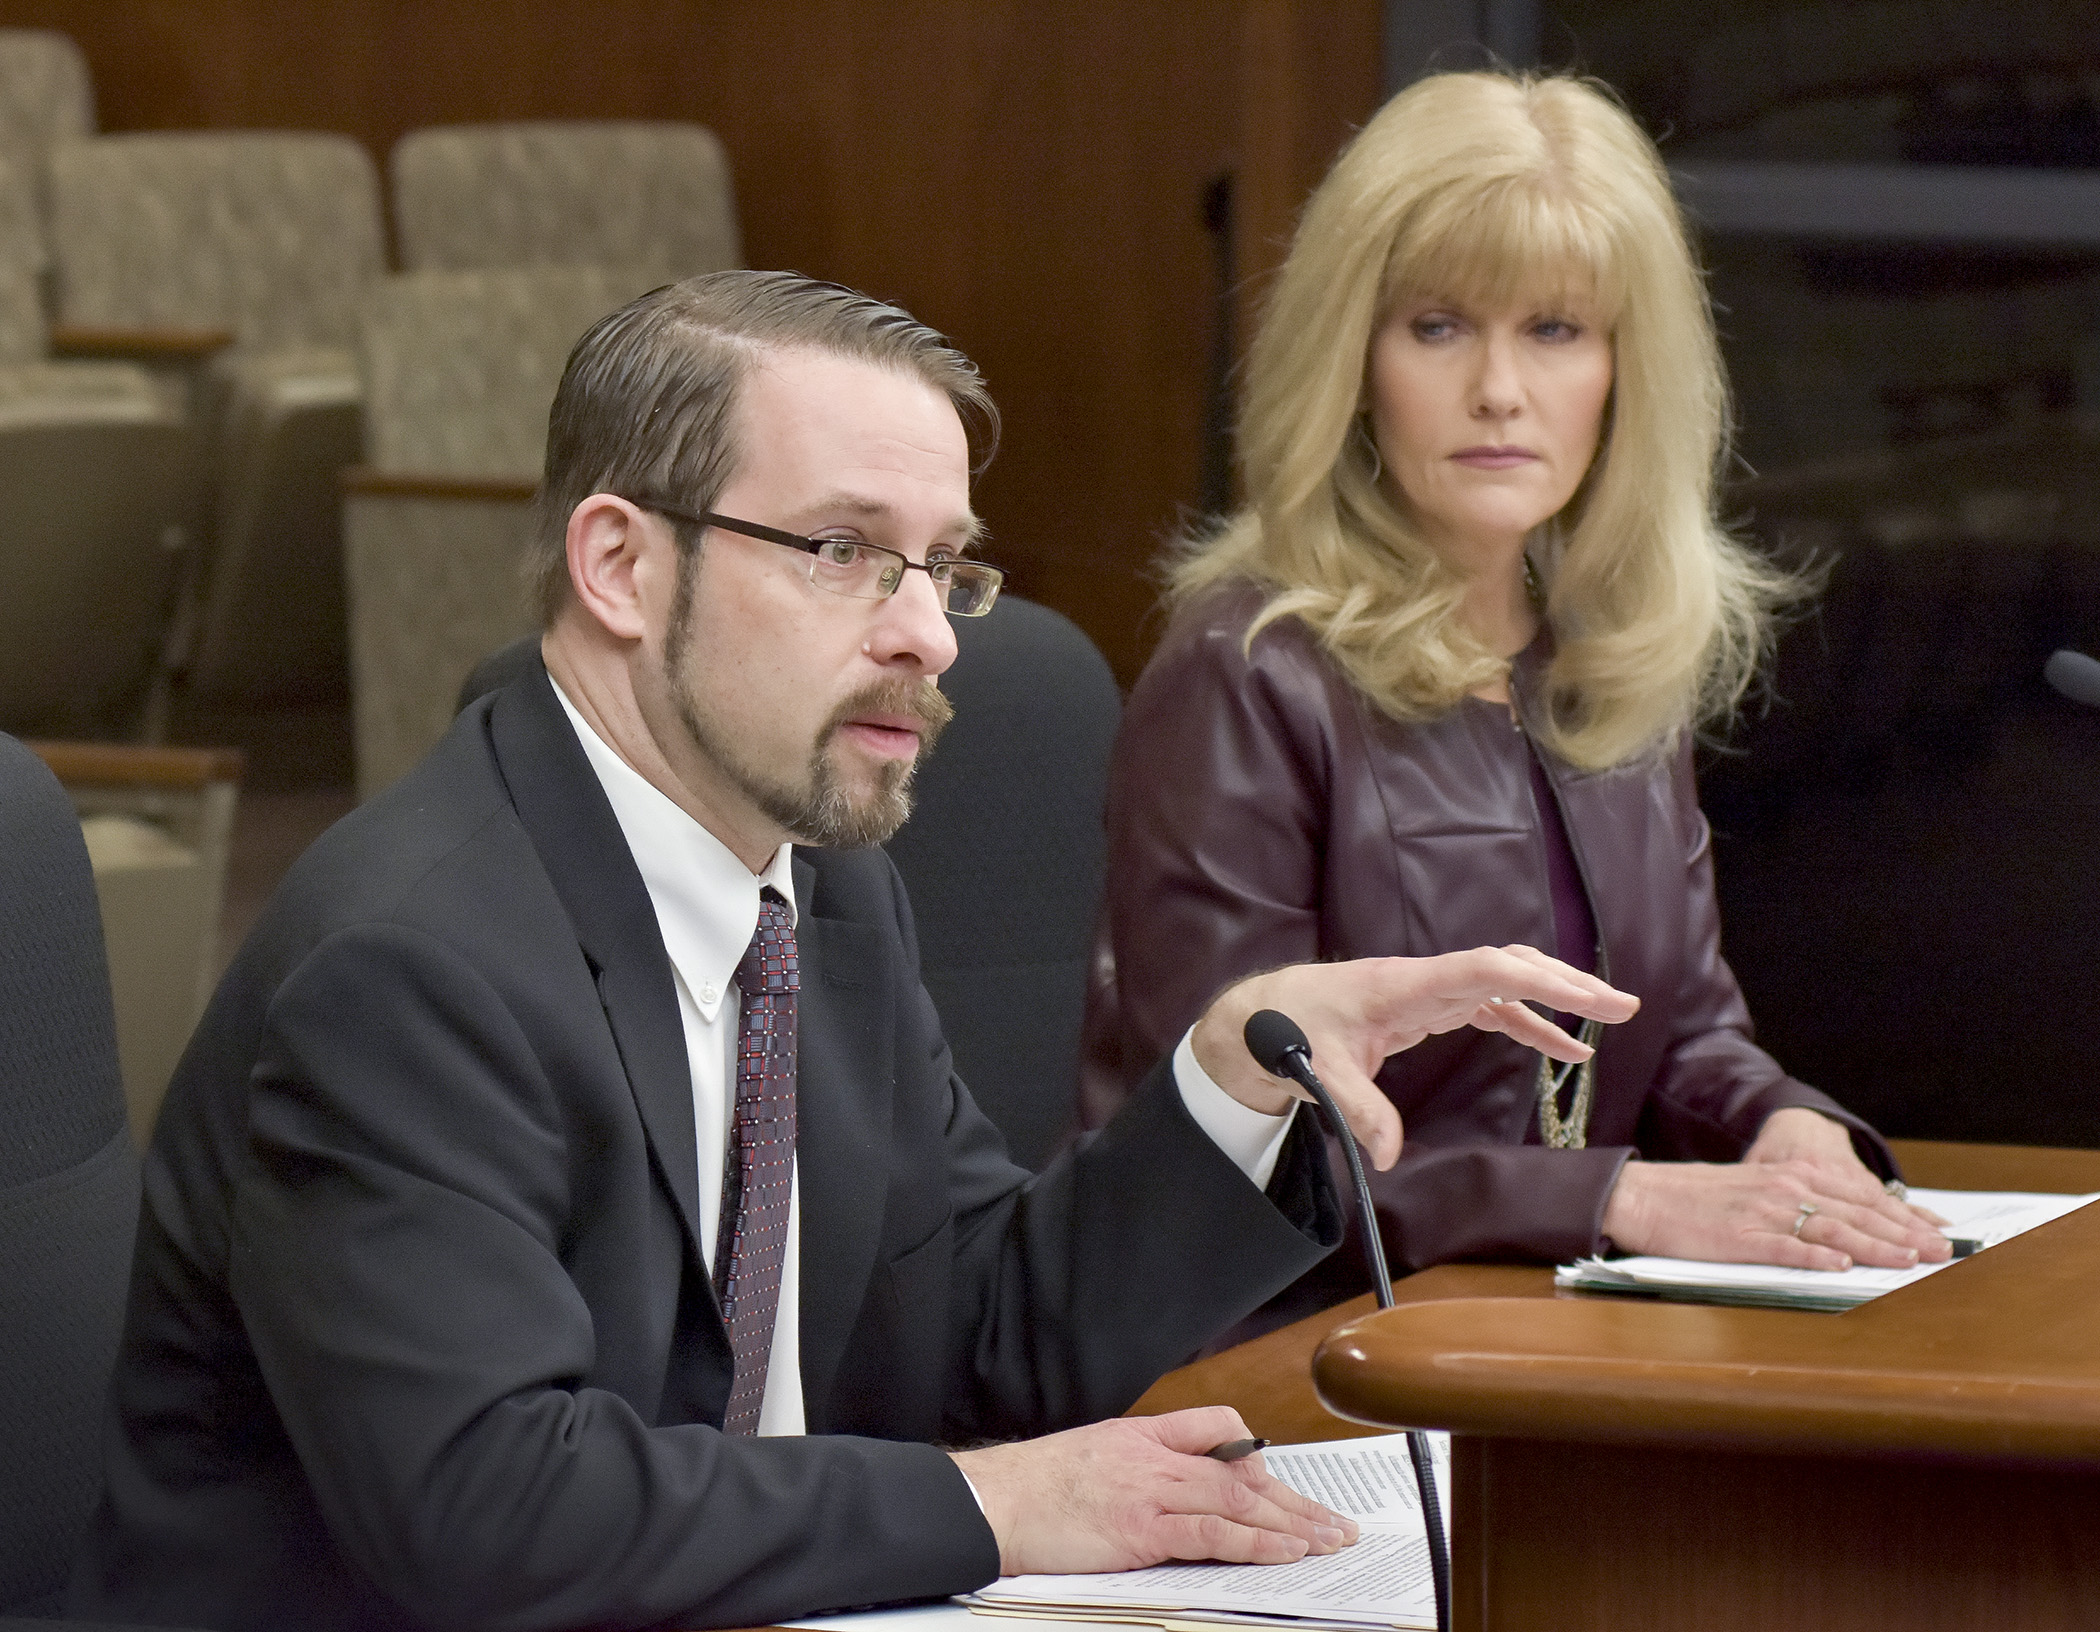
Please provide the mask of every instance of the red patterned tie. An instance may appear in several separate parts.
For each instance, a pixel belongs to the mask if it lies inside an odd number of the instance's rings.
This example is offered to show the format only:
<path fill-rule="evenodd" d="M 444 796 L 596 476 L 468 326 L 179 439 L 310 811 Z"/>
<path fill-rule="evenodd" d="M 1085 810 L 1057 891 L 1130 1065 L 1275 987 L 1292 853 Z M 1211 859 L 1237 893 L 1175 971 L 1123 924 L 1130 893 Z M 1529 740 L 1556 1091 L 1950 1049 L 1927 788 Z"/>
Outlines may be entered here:
<path fill-rule="evenodd" d="M 762 892 L 758 927 L 735 976 L 741 998 L 735 1107 L 732 1131 L 736 1193 L 733 1228 L 726 1244 L 728 1270 L 722 1281 L 722 1307 L 734 1361 L 733 1383 L 724 1421 L 725 1433 L 755 1434 L 763 1400 L 787 1243 L 796 1133 L 796 1011 L 799 982 L 796 942 L 787 906 L 770 887 Z"/>

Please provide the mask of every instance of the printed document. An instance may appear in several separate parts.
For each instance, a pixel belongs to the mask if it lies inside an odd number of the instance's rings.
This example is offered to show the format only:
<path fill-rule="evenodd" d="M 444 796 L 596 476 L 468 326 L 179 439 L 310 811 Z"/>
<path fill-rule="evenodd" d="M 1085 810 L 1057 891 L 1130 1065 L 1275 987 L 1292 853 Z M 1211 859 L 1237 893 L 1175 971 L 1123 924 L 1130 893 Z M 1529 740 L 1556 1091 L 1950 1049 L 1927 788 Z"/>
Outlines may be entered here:
<path fill-rule="evenodd" d="M 1555 1285 L 1583 1291 L 1641 1295 L 1662 1299 L 1826 1311 L 1844 1311 L 1945 1270 L 1950 1264 L 1920 1265 L 1907 1271 L 1860 1267 L 1834 1272 L 1764 1265 L 1715 1263 L 1641 1255 L 1618 1259 L 1586 1258 L 1556 1269 Z M 1946 1234 L 1973 1241 L 1985 1250 L 2100 1199 L 2100 1193 L 2081 1195 L 1942 1190 L 1911 1187 L 1909 1200 L 1947 1220 Z"/>
<path fill-rule="evenodd" d="M 1135 1623 L 1164 1627 L 1192 1624 L 1291 1625 L 1311 1631 L 1388 1632 L 1392 1629 L 1433 1629 L 1436 1621 L 1427 1546 L 1415 1478 L 1404 1434 L 1266 1449 L 1263 1455 L 1269 1473 L 1333 1510 L 1358 1520 L 1362 1532 L 1355 1546 L 1287 1565 L 1174 1564 L 1110 1574 L 1008 1577 L 962 1600 L 980 1614 Z M 1445 1532 L 1449 1531 L 1449 1436 L 1430 1434 Z"/>

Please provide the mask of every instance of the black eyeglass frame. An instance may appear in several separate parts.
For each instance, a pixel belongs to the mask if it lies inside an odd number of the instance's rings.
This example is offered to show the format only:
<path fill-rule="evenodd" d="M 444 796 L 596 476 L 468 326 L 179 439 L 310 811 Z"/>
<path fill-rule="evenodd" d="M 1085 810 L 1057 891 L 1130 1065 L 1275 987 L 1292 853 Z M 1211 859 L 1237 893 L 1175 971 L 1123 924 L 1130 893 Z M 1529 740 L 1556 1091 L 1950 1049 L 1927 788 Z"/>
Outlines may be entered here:
<path fill-rule="evenodd" d="M 691 524 L 716 528 L 795 549 L 812 557 L 812 572 L 826 545 L 849 543 L 858 549 L 896 561 L 903 568 L 925 572 L 939 588 L 946 589 L 953 583 L 953 570 L 960 567 L 990 578 L 983 604 L 967 611 L 942 607 L 953 616 L 977 617 L 989 613 L 1005 581 L 1003 571 L 989 563 L 962 558 L 945 558 L 926 563 L 912 561 L 900 551 L 856 539 L 819 539 L 713 512 L 696 512 L 650 498 L 633 498 L 628 501 L 645 509 Z M 881 600 L 891 598 L 903 582 L 901 570 L 888 590 L 871 597 L 842 596 L 846 598 Z"/>

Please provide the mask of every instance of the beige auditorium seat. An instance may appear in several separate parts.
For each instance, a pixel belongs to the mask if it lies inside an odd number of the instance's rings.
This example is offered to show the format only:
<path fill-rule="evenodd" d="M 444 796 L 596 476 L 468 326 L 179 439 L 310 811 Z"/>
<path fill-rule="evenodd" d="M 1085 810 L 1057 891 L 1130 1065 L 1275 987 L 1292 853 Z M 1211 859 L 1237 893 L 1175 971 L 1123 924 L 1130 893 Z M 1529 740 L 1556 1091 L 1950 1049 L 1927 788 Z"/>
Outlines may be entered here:
<path fill-rule="evenodd" d="M 199 442 L 183 411 L 182 398 L 141 368 L 120 362 L 53 362 L 46 354 L 47 333 L 38 288 L 41 242 L 33 193 L 21 169 L 0 160 L 0 728 L 14 733 L 123 736 L 151 733 L 160 655 L 181 577 L 203 523 L 203 472 Z"/>
<path fill-rule="evenodd" d="M 521 572 L 551 402 L 570 350 L 590 324 L 652 285 L 647 274 L 590 267 L 545 267 L 510 271 L 408 273 L 385 280 L 367 295 L 360 332 L 367 410 L 366 465 L 347 474 L 345 561 L 348 582 L 359 794 L 367 798 L 392 783 L 433 745 L 451 723 L 458 686 L 480 658 L 534 626 Z"/>
<path fill-rule="evenodd" d="M 62 784 L 79 814 L 97 887 L 115 1007 L 119 1056 L 133 1133 L 142 1145 L 149 1136 L 170 1076 L 215 985 L 218 973 L 218 937 L 242 756 L 230 750 L 178 749 L 44 741 L 29 744 Z"/>
<path fill-rule="evenodd" d="M 376 171 L 362 146 L 347 137 L 301 133 L 130 133 L 66 143 L 51 158 L 52 225 L 60 322 L 119 351 L 125 334 L 140 336 L 144 354 L 161 342 L 220 333 L 231 343 L 199 371 L 200 403 L 213 439 L 216 496 L 210 542 L 173 656 L 183 700 L 204 708 L 266 708 L 338 702 L 347 684 L 337 477 L 360 445 L 358 379 L 352 348 L 358 300 L 384 269 Z"/>
<path fill-rule="evenodd" d="M 93 134 L 96 119 L 91 78 L 84 55 L 72 37 L 49 29 L 0 28 L 0 156 L 15 166 L 34 189 L 33 200 L 40 222 L 47 206 L 42 185 L 51 152 L 59 144 Z M 40 229 L 37 238 L 40 253 L 46 239 Z M 39 277 L 49 269 L 39 263 Z"/>
<path fill-rule="evenodd" d="M 644 270 L 656 283 L 742 264 L 730 165 L 713 132 L 693 124 L 629 121 L 557 121 L 437 127 L 413 132 L 399 140 L 388 162 L 401 262 L 410 270 L 457 270 L 556 264 L 624 265 Z"/>
<path fill-rule="evenodd" d="M 41 163 L 58 143 L 94 133 L 95 111 L 91 77 L 84 54 L 72 37 L 58 31 L 29 28 L 0 28 L 0 152 L 19 161 L 26 156 Z"/>

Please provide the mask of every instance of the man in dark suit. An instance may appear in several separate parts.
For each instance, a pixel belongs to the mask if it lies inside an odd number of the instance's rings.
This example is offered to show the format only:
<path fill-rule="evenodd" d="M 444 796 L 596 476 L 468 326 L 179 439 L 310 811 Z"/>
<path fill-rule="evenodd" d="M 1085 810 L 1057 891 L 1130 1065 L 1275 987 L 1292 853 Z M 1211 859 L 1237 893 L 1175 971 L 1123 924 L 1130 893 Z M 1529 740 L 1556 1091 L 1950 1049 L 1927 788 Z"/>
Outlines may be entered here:
<path fill-rule="evenodd" d="M 1346 1543 L 1347 1524 L 1262 1474 L 1199 1454 L 1242 1430 L 1228 1410 L 1106 1423 L 1166 1367 L 1305 1270 L 1340 1234 L 1320 1145 L 1237 1041 L 1245 1015 L 1267 1002 L 1296 1010 L 1382 1161 L 1400 1132 L 1360 1067 L 1436 1028 L 1493 1023 L 1568 1054 L 1580 1048 L 1504 995 L 1616 1019 L 1631 1003 L 1534 953 L 1276 972 L 1229 992 L 1114 1124 L 1036 1179 L 1014 1166 L 958 1081 L 918 976 L 910 908 L 878 843 L 905 815 L 909 769 L 945 711 L 932 682 L 955 651 L 944 613 L 981 607 L 997 582 L 968 563 L 970 446 L 995 424 L 973 369 L 929 330 L 866 298 L 782 274 L 721 274 L 656 292 L 598 324 L 572 358 L 551 422 L 539 568 L 546 665 L 474 706 L 415 773 L 331 831 L 294 869 L 229 973 L 172 1085 L 153 1147 L 102 1508 L 75 1583 L 76 1615 L 224 1628 L 749 1625 L 834 1606 L 953 1593 L 1006 1570 L 1119 1568 L 1178 1556 L 1283 1560 Z"/>

